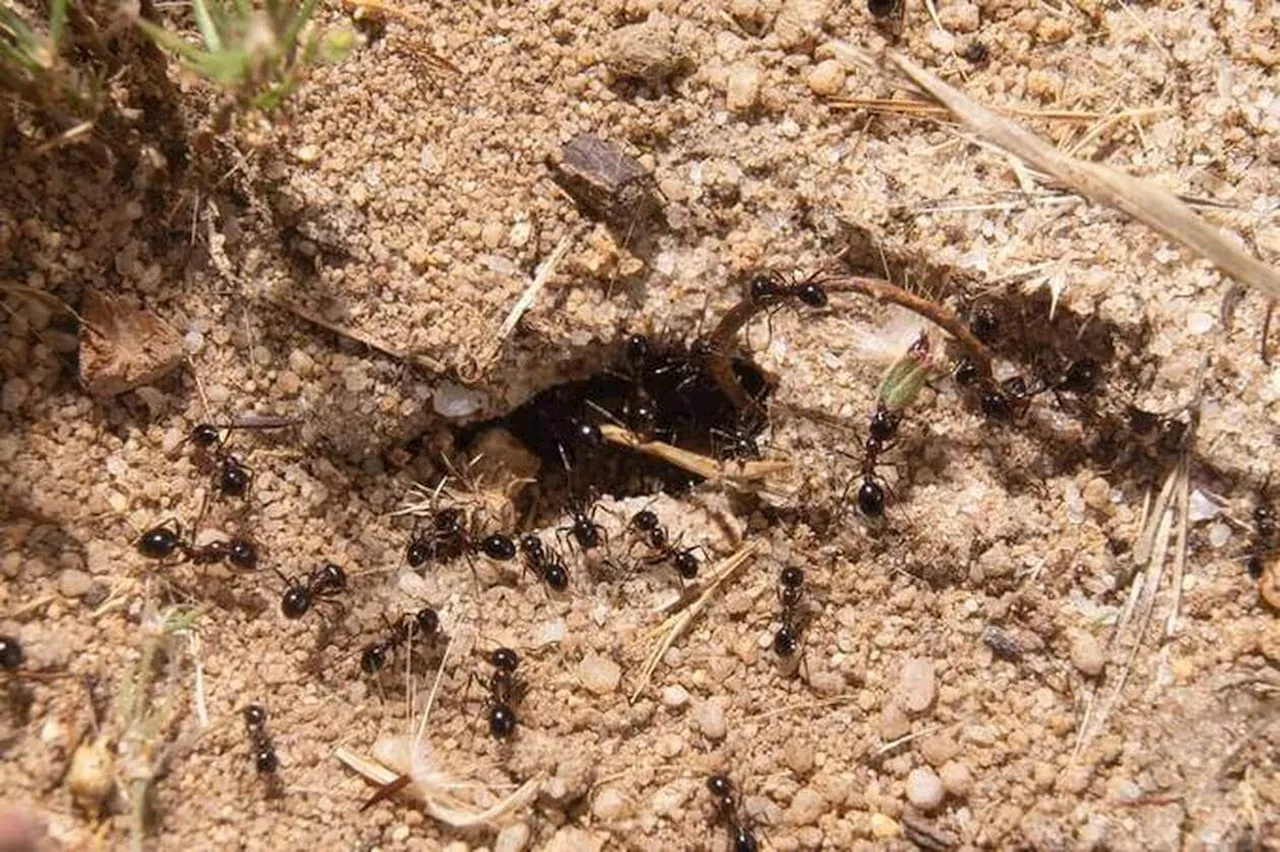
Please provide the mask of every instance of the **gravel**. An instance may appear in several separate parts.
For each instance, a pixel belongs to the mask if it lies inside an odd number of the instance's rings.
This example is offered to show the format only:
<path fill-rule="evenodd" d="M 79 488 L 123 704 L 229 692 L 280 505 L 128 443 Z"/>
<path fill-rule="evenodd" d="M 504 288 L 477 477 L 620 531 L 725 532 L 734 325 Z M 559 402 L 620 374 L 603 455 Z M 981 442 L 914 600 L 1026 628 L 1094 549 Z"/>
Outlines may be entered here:
<path fill-rule="evenodd" d="M 908 713 L 917 714 L 923 713 L 931 707 L 936 697 L 935 666 L 931 660 L 923 658 L 914 658 L 907 661 L 902 670 L 898 688 L 898 695 L 904 708 Z"/>
<path fill-rule="evenodd" d="M 1073 665 L 1083 674 L 1088 677 L 1096 677 L 1102 673 L 1106 662 L 1105 652 L 1099 643 L 1091 634 L 1081 631 L 1073 637 L 1070 648 L 1070 657 Z"/>
<path fill-rule="evenodd" d="M 941 805 L 944 795 L 944 787 L 942 779 L 931 769 L 927 767 L 918 767 L 909 773 L 906 783 L 906 795 L 911 804 L 923 811 L 929 812 L 935 810 Z"/>
<path fill-rule="evenodd" d="M 617 690 L 621 680 L 621 669 L 618 664 L 607 658 L 592 654 L 585 657 L 579 665 L 578 674 L 584 686 L 593 693 L 601 696 L 610 694 Z"/>
<path fill-rule="evenodd" d="M 700 704 L 693 712 L 693 719 L 695 724 L 707 738 L 716 741 L 721 740 L 725 737 L 727 730 L 723 702 L 718 699 L 711 699 Z"/>

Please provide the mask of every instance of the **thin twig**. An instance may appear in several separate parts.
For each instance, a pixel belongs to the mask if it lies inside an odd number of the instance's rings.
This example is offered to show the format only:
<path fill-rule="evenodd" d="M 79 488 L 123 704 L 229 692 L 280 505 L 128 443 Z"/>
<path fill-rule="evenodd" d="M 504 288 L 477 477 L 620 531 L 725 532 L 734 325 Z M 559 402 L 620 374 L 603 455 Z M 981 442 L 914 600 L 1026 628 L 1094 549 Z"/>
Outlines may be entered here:
<path fill-rule="evenodd" d="M 332 322 L 284 297 L 270 293 L 265 293 L 261 296 L 270 303 L 330 332 L 355 341 L 394 359 L 410 363 L 434 373 L 444 372 L 446 366 L 440 362 L 423 355 L 414 355 L 351 327 Z"/>
<path fill-rule="evenodd" d="M 611 443 L 660 459 L 713 482 L 724 483 L 741 490 L 759 490 L 753 483 L 759 483 L 770 477 L 787 471 L 791 466 L 789 462 L 782 460 L 740 461 L 734 460 L 719 461 L 661 441 L 643 441 L 631 431 L 613 424 L 601 424 L 600 429 L 603 437 Z"/>

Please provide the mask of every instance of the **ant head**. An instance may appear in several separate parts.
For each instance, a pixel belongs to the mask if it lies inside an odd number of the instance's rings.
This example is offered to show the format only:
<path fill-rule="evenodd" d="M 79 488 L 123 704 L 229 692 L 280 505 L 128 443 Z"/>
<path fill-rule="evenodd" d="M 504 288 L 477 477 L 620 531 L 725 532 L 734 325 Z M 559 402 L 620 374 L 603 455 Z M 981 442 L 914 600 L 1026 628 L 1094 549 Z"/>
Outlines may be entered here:
<path fill-rule="evenodd" d="M 266 722 L 266 712 L 264 708 L 259 705 L 247 705 L 242 712 L 247 726 L 252 729 L 260 728 Z"/>
<path fill-rule="evenodd" d="M 868 9 L 871 15 L 877 18 L 884 18 L 891 14 L 899 5 L 900 0 L 868 0 Z"/>
<path fill-rule="evenodd" d="M 892 439 L 896 433 L 900 420 L 900 415 L 890 411 L 882 405 L 878 405 L 871 419 L 869 431 L 871 437 L 882 445 Z"/>
<path fill-rule="evenodd" d="M 675 568 L 682 578 L 686 580 L 692 580 L 697 577 L 699 569 L 699 563 L 696 555 L 690 550 L 685 550 L 675 554 L 673 561 Z"/>
<path fill-rule="evenodd" d="M 559 592 L 566 591 L 568 584 L 568 572 L 566 567 L 558 561 L 547 565 L 544 570 L 543 577 L 548 586 L 554 590 Z"/>
<path fill-rule="evenodd" d="M 984 391 L 981 396 L 980 405 L 982 412 L 988 419 L 1005 422 L 1013 419 L 1013 410 L 1009 399 L 999 390 L 993 388 Z"/>
<path fill-rule="evenodd" d="M 440 621 L 438 613 L 429 606 L 418 611 L 414 618 L 414 623 L 417 633 L 424 637 L 434 635 L 440 629 Z"/>
<path fill-rule="evenodd" d="M 384 667 L 386 660 L 386 647 L 381 643 L 375 643 L 365 648 L 362 653 L 360 666 L 363 672 L 367 674 L 373 674 L 379 671 Z"/>
<path fill-rule="evenodd" d="M 785 284 L 777 272 L 768 271 L 755 273 L 749 281 L 749 291 L 751 299 L 758 303 L 767 302 L 781 297 L 785 288 Z"/>
<path fill-rule="evenodd" d="M 232 565 L 243 570 L 253 570 L 257 565 L 258 555 L 255 547 L 248 539 L 234 538 L 229 542 L 228 551 L 228 558 Z"/>
<path fill-rule="evenodd" d="M 734 795 L 734 787 L 732 781 L 725 775 L 718 774 L 712 776 L 707 779 L 707 789 L 718 799 L 722 799 Z"/>
<path fill-rule="evenodd" d="M 540 559 L 545 555 L 545 550 L 542 540 L 535 534 L 531 533 L 527 533 L 519 540 L 519 547 L 520 551 L 530 558 Z"/>
<path fill-rule="evenodd" d="M 828 299 L 825 289 L 817 282 L 810 280 L 801 284 L 795 293 L 800 301 L 814 309 L 827 307 Z"/>
<path fill-rule="evenodd" d="M 632 525 L 636 528 L 642 531 L 649 531 L 659 527 L 659 519 L 655 512 L 648 509 L 643 509 L 635 513 L 632 519 Z"/>
<path fill-rule="evenodd" d="M 753 834 L 745 827 L 741 825 L 737 825 L 733 827 L 732 838 L 732 848 L 733 852 L 758 852 L 758 844 Z M 872 0 L 873 3 L 879 0 Z"/>
<path fill-rule="evenodd" d="M 258 772 L 264 775 L 274 773 L 278 767 L 278 759 L 274 751 L 270 746 L 265 745 L 255 750 L 255 764 Z"/>
<path fill-rule="evenodd" d="M 190 440 L 198 446 L 208 449 L 220 442 L 220 433 L 217 427 L 211 424 L 203 423 L 194 427 L 190 434 Z"/>
<path fill-rule="evenodd" d="M 1068 367 L 1062 381 L 1058 384 L 1057 389 L 1063 391 L 1078 394 L 1088 394 L 1095 388 L 1099 377 L 1100 365 L 1094 359 L 1084 358 L 1072 362 Z"/>
<path fill-rule="evenodd" d="M 956 382 L 962 386 L 970 386 L 977 382 L 980 377 L 980 373 L 977 365 L 971 358 L 963 357 L 957 361 L 953 373 Z"/>
<path fill-rule="evenodd" d="M 281 612 L 287 619 L 294 620 L 301 618 L 311 607 L 311 595 L 307 588 L 299 585 L 292 585 L 281 598 Z"/>
<path fill-rule="evenodd" d="M 22 665 L 24 657 L 22 646 L 17 638 L 10 636 L 0 636 L 0 669 L 11 671 L 17 669 Z"/>
<path fill-rule="evenodd" d="M 865 515 L 871 517 L 878 517 L 883 515 L 885 500 L 883 488 L 878 484 L 869 479 L 864 479 L 858 491 L 857 498 L 857 504 L 860 511 Z"/>
<path fill-rule="evenodd" d="M 804 581 L 804 572 L 801 568 L 794 566 L 788 566 L 783 569 L 780 575 L 780 583 L 784 588 L 792 589 L 801 587 Z"/>
<path fill-rule="evenodd" d="M 647 363 L 651 349 L 649 340 L 645 335 L 633 334 L 626 339 L 625 348 L 625 356 L 627 361 L 633 368 L 640 369 Z"/>
<path fill-rule="evenodd" d="M 1173 418 L 1165 418 L 1160 422 L 1158 444 L 1160 451 L 1171 454 L 1177 452 L 1182 448 L 1187 431 L 1187 423 Z"/>
<path fill-rule="evenodd" d="M 1130 430 L 1137 438 L 1149 438 L 1155 433 L 1160 424 L 1160 415 L 1129 405 L 1126 411 Z"/>
<path fill-rule="evenodd" d="M 446 536 L 458 535 L 463 529 L 465 522 L 465 515 L 461 509 L 454 507 L 450 507 L 437 512 L 433 519 L 433 525 L 437 533 Z"/>
<path fill-rule="evenodd" d="M 502 671 L 513 672 L 517 668 L 519 660 L 517 653 L 512 649 L 504 647 L 500 647 L 491 652 L 490 659 L 491 664 L 497 669 Z"/>
<path fill-rule="evenodd" d="M 598 424 L 589 421 L 583 420 L 575 424 L 572 436 L 584 446 L 590 449 L 594 449 L 603 445 L 604 441 L 603 435 Z"/>
<path fill-rule="evenodd" d="M 430 547 L 428 542 L 423 538 L 419 537 L 415 537 L 409 544 L 406 550 L 406 560 L 411 567 L 416 568 L 420 567 L 428 561 L 430 554 Z"/>
<path fill-rule="evenodd" d="M 248 489 L 251 477 L 250 472 L 231 456 L 227 456 L 223 461 L 219 476 L 219 488 L 224 494 L 235 497 L 242 497 Z"/>
<path fill-rule="evenodd" d="M 998 339 L 1000 332 L 1000 321 L 993 307 L 988 304 L 982 304 L 976 308 L 970 320 L 970 329 L 976 337 L 984 343 L 990 345 Z"/>

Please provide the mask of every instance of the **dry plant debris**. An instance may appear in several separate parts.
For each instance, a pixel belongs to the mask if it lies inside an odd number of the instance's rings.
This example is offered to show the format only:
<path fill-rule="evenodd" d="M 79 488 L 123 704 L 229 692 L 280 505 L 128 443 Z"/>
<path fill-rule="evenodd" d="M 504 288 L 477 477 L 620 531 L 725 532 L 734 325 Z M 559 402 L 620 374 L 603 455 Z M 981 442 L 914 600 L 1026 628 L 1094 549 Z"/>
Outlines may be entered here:
<path fill-rule="evenodd" d="M 81 382 L 89 393 L 98 398 L 111 397 L 156 381 L 171 372 L 183 362 L 185 353 L 179 333 L 150 311 L 130 305 L 126 300 L 95 290 L 90 290 L 85 295 L 80 311 L 81 320 L 79 360 Z"/>

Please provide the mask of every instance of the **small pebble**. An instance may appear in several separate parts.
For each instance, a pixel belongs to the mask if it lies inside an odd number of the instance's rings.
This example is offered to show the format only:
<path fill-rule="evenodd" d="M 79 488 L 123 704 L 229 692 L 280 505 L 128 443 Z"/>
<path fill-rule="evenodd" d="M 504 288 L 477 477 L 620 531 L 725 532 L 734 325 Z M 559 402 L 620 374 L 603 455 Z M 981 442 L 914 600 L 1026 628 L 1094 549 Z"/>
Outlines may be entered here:
<path fill-rule="evenodd" d="M 685 688 L 677 684 L 667 686 L 662 690 L 661 699 L 664 705 L 672 709 L 683 707 L 689 700 L 690 696 Z"/>
<path fill-rule="evenodd" d="M 0 408 L 7 413 L 15 413 L 20 410 L 30 391 L 30 384 L 22 378 L 16 376 L 7 380 L 0 391 Z"/>
<path fill-rule="evenodd" d="M 647 22 L 620 27 L 610 34 L 604 46 L 604 61 L 609 70 L 617 77 L 642 80 L 654 83 L 663 81 L 679 72 L 685 62 L 685 56 L 672 30 L 660 16 L 652 16 Z"/>
<path fill-rule="evenodd" d="M 1102 673 L 1106 660 L 1104 651 L 1093 635 L 1081 630 L 1073 637 L 1070 648 L 1070 657 L 1073 664 L 1081 673 L 1089 677 L 1095 677 Z"/>
<path fill-rule="evenodd" d="M 79 598 L 88 594 L 93 585 L 92 576 L 86 572 L 76 569 L 68 569 L 61 572 L 58 579 L 59 590 L 62 595 L 69 598 Z"/>
<path fill-rule="evenodd" d="M 804 787 L 796 793 L 787 812 L 787 819 L 792 825 L 801 826 L 814 824 L 828 808 L 828 804 L 822 796 L 810 788 Z"/>
<path fill-rule="evenodd" d="M 774 32 L 780 47 L 788 51 L 807 51 L 821 33 L 823 21 L 828 12 L 826 0 L 786 0 L 774 21 Z"/>
<path fill-rule="evenodd" d="M 901 834 L 901 827 L 897 821 L 887 815 L 880 813 L 874 813 L 871 817 L 870 822 L 872 835 L 878 839 L 888 839 L 896 837 Z"/>
<path fill-rule="evenodd" d="M 935 666 L 931 660 L 923 658 L 914 658 L 907 661 L 901 672 L 898 694 L 906 711 L 913 714 L 923 713 L 931 707 L 936 697 Z"/>
<path fill-rule="evenodd" d="M 949 761 L 940 768 L 941 780 L 946 793 L 958 799 L 966 798 L 972 789 L 973 783 L 972 772 L 965 762 Z"/>
<path fill-rule="evenodd" d="M 677 734 L 670 734 L 659 737 L 656 743 L 656 750 L 659 755 L 666 759 L 671 759 L 676 757 L 684 750 L 684 740 Z"/>
<path fill-rule="evenodd" d="M 814 751 L 811 744 L 806 740 L 798 738 L 790 738 L 784 747 L 784 761 L 793 774 L 800 776 L 807 776 L 813 769 L 815 760 Z"/>
<path fill-rule="evenodd" d="M 933 770 L 927 767 L 918 767 L 909 773 L 906 783 L 906 795 L 911 804 L 923 811 L 929 812 L 934 810 L 941 805 L 944 794 L 943 782 Z"/>
<path fill-rule="evenodd" d="M 522 852 L 527 848 L 531 835 L 529 827 L 524 822 L 518 822 L 507 826 L 500 831 L 494 843 L 494 852 Z"/>
<path fill-rule="evenodd" d="M 755 108 L 759 98 L 761 83 L 761 73 L 758 67 L 749 63 L 738 63 L 730 68 L 726 93 L 726 104 L 730 110 L 740 113 L 748 112 Z"/>
<path fill-rule="evenodd" d="M 820 96 L 832 96 L 838 94 L 844 86 L 845 78 L 845 73 L 839 61 L 832 59 L 821 61 L 810 73 L 807 79 L 807 84 L 813 93 Z"/>
<path fill-rule="evenodd" d="M 597 695 L 606 695 L 616 691 L 621 679 L 621 670 L 618 664 L 607 658 L 594 654 L 590 654 L 583 659 L 579 665 L 579 676 L 586 688 Z"/>
<path fill-rule="evenodd" d="M 707 738 L 713 740 L 720 740 L 724 738 L 727 732 L 725 716 L 722 703 L 717 699 L 711 699 L 700 704 L 693 713 L 694 722 Z"/>
<path fill-rule="evenodd" d="M 601 845 L 596 842 L 590 833 L 582 829 L 574 827 L 564 827 L 557 832 L 545 848 L 543 852 L 599 852 Z"/>
<path fill-rule="evenodd" d="M 596 795 L 592 803 L 592 813 L 596 818 L 606 822 L 613 822 L 625 818 L 629 808 L 627 800 L 620 791 L 613 787 L 604 787 Z"/>
<path fill-rule="evenodd" d="M 910 730 L 910 720 L 902 709 L 894 702 L 885 707 L 881 714 L 880 727 L 880 737 L 886 742 L 894 741 L 906 735 Z"/>

